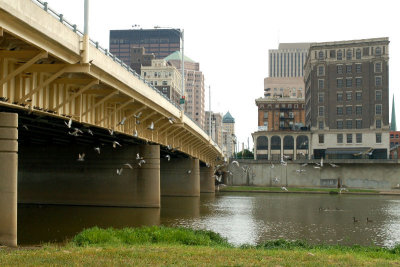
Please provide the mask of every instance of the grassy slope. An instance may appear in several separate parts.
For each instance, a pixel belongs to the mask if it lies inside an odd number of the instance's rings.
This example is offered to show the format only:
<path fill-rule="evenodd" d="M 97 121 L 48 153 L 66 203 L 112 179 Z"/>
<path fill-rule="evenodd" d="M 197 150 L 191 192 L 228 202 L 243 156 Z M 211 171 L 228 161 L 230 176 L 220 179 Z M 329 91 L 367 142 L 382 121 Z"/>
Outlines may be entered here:
<path fill-rule="evenodd" d="M 118 266 L 122 265 L 129 266 L 278 266 L 296 266 L 300 265 L 313 266 L 331 266 L 335 265 L 348 266 L 388 266 L 400 264 L 400 247 L 389 249 L 373 247 L 314 246 L 299 241 L 291 242 L 281 240 L 275 241 L 270 241 L 256 247 L 250 246 L 239 248 L 232 247 L 226 240 L 219 235 L 209 231 L 201 231 L 179 228 L 153 227 L 144 227 L 142 228 L 128 228 L 119 230 L 94 228 L 86 230 L 76 236 L 73 241 L 64 246 L 46 245 L 40 248 L 0 249 L 0 266 Z"/>

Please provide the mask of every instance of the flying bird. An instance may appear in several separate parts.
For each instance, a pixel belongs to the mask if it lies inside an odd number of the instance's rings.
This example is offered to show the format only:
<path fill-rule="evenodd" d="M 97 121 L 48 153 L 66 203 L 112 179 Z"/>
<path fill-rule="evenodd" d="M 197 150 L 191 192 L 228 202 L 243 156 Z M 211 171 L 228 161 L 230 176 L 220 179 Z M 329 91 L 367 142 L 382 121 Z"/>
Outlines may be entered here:
<path fill-rule="evenodd" d="M 171 156 L 170 155 L 166 155 L 165 158 L 167 158 L 168 162 L 170 161 Z"/>
<path fill-rule="evenodd" d="M 148 127 L 149 130 L 154 130 L 154 122 L 151 122 L 151 123 Z"/>
<path fill-rule="evenodd" d="M 323 166 L 323 158 L 321 156 L 320 165 L 322 168 Z"/>
<path fill-rule="evenodd" d="M 87 131 L 89 134 L 93 136 L 93 132 L 89 129 L 87 129 Z"/>
<path fill-rule="evenodd" d="M 115 132 L 111 129 L 108 129 L 110 135 L 113 135 L 114 133 Z"/>
<path fill-rule="evenodd" d="M 133 169 L 132 165 L 128 163 L 125 163 L 124 166 L 126 166 L 131 169 Z"/>
<path fill-rule="evenodd" d="M 306 171 L 307 170 L 301 169 L 297 169 L 296 172 L 301 173 Z"/>
<path fill-rule="evenodd" d="M 283 155 L 284 160 L 285 159 L 289 159 L 291 157 L 287 155 Z"/>
<path fill-rule="evenodd" d="M 142 164 L 145 164 L 147 162 L 145 160 L 141 159 L 138 164 L 141 168 Z"/>
<path fill-rule="evenodd" d="M 233 162 L 230 164 L 235 165 L 238 167 L 239 167 L 239 165 L 238 161 L 231 161 Z"/>
<path fill-rule="evenodd" d="M 136 160 L 142 160 L 143 158 L 142 156 L 141 158 L 139 153 L 137 153 L 136 158 Z"/>
<path fill-rule="evenodd" d="M 113 141 L 113 148 L 116 148 L 117 146 L 117 145 L 121 147 L 122 146 L 119 142 L 115 141 Z"/>
<path fill-rule="evenodd" d="M 275 183 L 278 183 L 279 182 L 279 178 L 275 176 L 273 180 L 271 180 Z"/>
<path fill-rule="evenodd" d="M 168 120 L 170 124 L 173 124 L 175 121 L 176 120 L 172 117 L 169 117 Z"/>
<path fill-rule="evenodd" d="M 123 168 L 120 168 L 116 170 L 117 174 L 120 175 L 122 174 L 123 170 Z"/>
<path fill-rule="evenodd" d="M 94 149 L 99 155 L 100 153 L 100 147 L 94 147 Z"/>
<path fill-rule="evenodd" d="M 138 136 L 138 134 L 137 130 L 135 130 L 133 136 L 136 137 Z"/>
<path fill-rule="evenodd" d="M 280 163 L 282 164 L 280 165 L 287 166 L 287 162 L 286 162 L 282 159 Z"/>
<path fill-rule="evenodd" d="M 77 161 L 82 161 L 80 162 L 84 161 L 85 153 L 81 153 L 83 154 L 78 154 L 78 157 Z"/>
<path fill-rule="evenodd" d="M 301 164 L 302 167 L 304 167 L 308 165 L 308 163 L 305 163 Z"/>
<path fill-rule="evenodd" d="M 23 128 L 28 131 L 29 130 L 27 126 L 28 125 L 22 125 Z"/>
<path fill-rule="evenodd" d="M 190 174 L 191 174 L 192 171 L 191 170 L 187 170 L 187 173 Z"/>
<path fill-rule="evenodd" d="M 64 121 L 65 125 L 69 128 L 71 128 L 72 124 L 72 119 L 69 119 L 68 123 Z"/>
<path fill-rule="evenodd" d="M 117 124 L 117 126 L 121 125 L 125 125 L 124 124 L 126 120 L 126 117 L 123 117 L 121 121 Z"/>
<path fill-rule="evenodd" d="M 330 167 L 336 168 L 340 166 L 333 163 L 328 163 L 332 166 Z"/>
<path fill-rule="evenodd" d="M 285 187 L 283 186 L 282 185 L 281 190 L 286 191 L 287 191 L 289 190 Z"/>
<path fill-rule="evenodd" d="M 141 117 L 142 113 L 143 112 L 138 112 L 140 113 L 134 114 L 134 116 L 137 120 L 138 119 Z"/>
<path fill-rule="evenodd" d="M 273 163 L 272 162 L 270 168 L 273 169 L 275 167 Z"/>

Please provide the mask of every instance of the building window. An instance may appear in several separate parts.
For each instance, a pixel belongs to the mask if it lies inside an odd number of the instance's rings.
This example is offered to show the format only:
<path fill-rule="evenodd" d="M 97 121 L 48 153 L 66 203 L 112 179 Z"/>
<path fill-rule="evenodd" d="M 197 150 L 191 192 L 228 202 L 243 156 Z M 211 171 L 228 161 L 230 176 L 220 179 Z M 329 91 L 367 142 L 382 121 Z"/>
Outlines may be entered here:
<path fill-rule="evenodd" d="M 324 143 L 324 135 L 323 134 L 319 134 L 318 137 L 319 143 L 322 144 Z"/>
<path fill-rule="evenodd" d="M 162 85 L 167 85 L 167 81 L 162 81 Z"/>
<path fill-rule="evenodd" d="M 321 106 L 319 108 L 319 116 L 324 116 L 324 108 L 325 107 Z"/>
<path fill-rule="evenodd" d="M 361 129 L 362 127 L 362 120 L 356 120 L 356 129 Z"/>
<path fill-rule="evenodd" d="M 376 129 L 381 129 L 381 120 L 376 120 Z"/>
<path fill-rule="evenodd" d="M 381 133 L 376 133 L 376 143 L 382 143 L 382 137 Z"/>
<path fill-rule="evenodd" d="M 346 142 L 350 144 L 351 142 L 352 144 L 352 134 L 346 134 Z"/>
<path fill-rule="evenodd" d="M 356 59 L 361 59 L 361 49 L 358 48 L 356 51 Z"/>
<path fill-rule="evenodd" d="M 356 143 L 362 143 L 362 134 L 361 133 L 357 133 L 356 136 Z"/>
<path fill-rule="evenodd" d="M 382 77 L 380 76 L 376 76 L 375 79 L 375 85 L 377 86 L 381 86 L 382 84 Z"/>
<path fill-rule="evenodd" d="M 341 143 L 339 144 L 343 143 L 343 134 L 337 134 L 337 143 Z"/>
<path fill-rule="evenodd" d="M 361 101 L 362 99 L 362 92 L 356 92 L 356 99 L 357 101 Z"/>
<path fill-rule="evenodd" d="M 358 88 L 362 86 L 362 78 L 356 78 L 356 87 L 358 87 Z"/>
<path fill-rule="evenodd" d="M 337 100 L 338 102 L 343 101 L 343 93 L 337 93 Z"/>
<path fill-rule="evenodd" d="M 381 62 L 377 62 L 376 64 L 375 62 L 375 71 L 376 73 L 380 73 L 382 70 L 382 63 Z"/>
<path fill-rule="evenodd" d="M 343 107 L 337 107 L 337 115 L 343 115 Z"/>
<path fill-rule="evenodd" d="M 346 129 L 352 129 L 352 120 L 346 120 Z"/>
<path fill-rule="evenodd" d="M 363 50 L 363 54 L 364 56 L 368 56 L 369 54 L 369 47 L 364 47 Z"/>
<path fill-rule="evenodd" d="M 324 129 L 324 122 L 323 121 L 319 121 L 319 129 L 322 130 Z"/>
<path fill-rule="evenodd" d="M 346 115 L 351 115 L 352 113 L 352 106 L 346 106 Z"/>
<path fill-rule="evenodd" d="M 351 101 L 352 99 L 352 92 L 346 92 L 346 99 L 347 101 Z"/>
<path fill-rule="evenodd" d="M 330 58 L 335 58 L 336 56 L 336 51 L 334 50 L 330 50 Z"/>
<path fill-rule="evenodd" d="M 324 58 L 324 54 L 323 51 L 319 51 L 318 55 L 318 59 L 321 60 L 325 59 Z"/>
<path fill-rule="evenodd" d="M 346 54 L 346 58 L 347 60 L 351 60 L 352 58 L 352 53 L 351 49 L 348 49 Z"/>
<path fill-rule="evenodd" d="M 376 90 L 375 93 L 375 100 L 380 101 L 382 100 L 382 91 L 380 90 Z"/>
<path fill-rule="evenodd" d="M 362 115 L 362 106 L 356 106 L 356 115 Z"/>
<path fill-rule="evenodd" d="M 270 112 L 264 112 L 263 116 L 265 118 L 263 119 L 268 119 L 268 113 Z"/>
<path fill-rule="evenodd" d="M 343 88 L 343 80 L 344 79 L 341 78 L 337 79 L 337 88 Z"/>
<path fill-rule="evenodd" d="M 376 47 L 375 50 L 375 55 L 380 56 L 382 53 L 381 47 Z"/>
<path fill-rule="evenodd" d="M 352 78 L 346 78 L 346 86 L 347 88 L 352 87 Z"/>
<path fill-rule="evenodd" d="M 346 73 L 352 73 L 352 65 L 346 65 Z"/>
<path fill-rule="evenodd" d="M 324 87 L 324 80 L 323 79 L 319 79 L 318 82 L 318 89 L 323 89 Z"/>
<path fill-rule="evenodd" d="M 361 73 L 362 71 L 362 64 L 356 64 L 356 73 Z"/>
<path fill-rule="evenodd" d="M 343 55 L 341 50 L 338 50 L 337 55 L 337 60 L 342 60 L 342 57 Z"/>
<path fill-rule="evenodd" d="M 320 103 L 324 102 L 324 93 L 319 93 L 318 96 L 318 102 Z"/>
<path fill-rule="evenodd" d="M 342 120 L 338 120 L 337 123 L 337 129 L 343 129 L 343 121 Z"/>
<path fill-rule="evenodd" d="M 382 115 L 382 105 L 380 104 L 376 104 L 375 107 L 376 109 L 375 114 L 378 115 Z"/>
<path fill-rule="evenodd" d="M 324 66 L 318 66 L 318 76 L 323 76 L 324 74 Z"/>
<path fill-rule="evenodd" d="M 337 65 L 337 74 L 343 74 L 343 65 Z"/>

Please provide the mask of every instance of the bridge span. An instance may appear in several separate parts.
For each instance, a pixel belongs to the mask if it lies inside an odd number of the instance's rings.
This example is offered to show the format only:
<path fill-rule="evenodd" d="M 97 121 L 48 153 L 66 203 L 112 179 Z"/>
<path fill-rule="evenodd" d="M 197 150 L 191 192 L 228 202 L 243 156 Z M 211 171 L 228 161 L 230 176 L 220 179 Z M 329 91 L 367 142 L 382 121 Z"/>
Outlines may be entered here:
<path fill-rule="evenodd" d="M 127 66 L 93 41 L 87 47 L 82 33 L 59 14 L 49 9 L 46 4 L 36 0 L 0 0 L 0 215 L 0 244 L 17 246 L 17 203 L 39 203 L 147 207 L 160 208 L 160 195 L 199 196 L 201 192 L 214 192 L 213 167 L 223 159 L 222 151 L 198 125 L 185 115 L 181 107 L 172 102 Z"/>

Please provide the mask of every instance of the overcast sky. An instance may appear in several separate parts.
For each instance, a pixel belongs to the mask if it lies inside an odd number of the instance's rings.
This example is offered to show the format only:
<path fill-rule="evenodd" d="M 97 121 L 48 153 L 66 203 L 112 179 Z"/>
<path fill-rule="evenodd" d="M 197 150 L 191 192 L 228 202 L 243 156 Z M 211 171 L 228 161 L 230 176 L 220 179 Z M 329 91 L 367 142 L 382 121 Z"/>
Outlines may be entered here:
<path fill-rule="evenodd" d="M 200 63 L 200 68 L 205 76 L 206 92 L 206 110 L 208 110 L 208 86 L 211 86 L 212 111 L 225 113 L 229 110 L 236 121 L 235 128 L 239 141 L 244 142 L 247 148 L 247 138 L 250 137 L 250 147 L 252 147 L 251 133 L 257 130 L 257 110 L 255 99 L 263 96 L 263 81 L 268 73 L 268 50 L 277 48 L 279 42 L 320 42 L 372 38 L 377 37 L 389 37 L 390 43 L 389 53 L 390 59 L 390 111 L 393 93 L 398 107 L 400 106 L 400 53 L 399 6 L 396 1 L 341 1 L 298 1 L 214 0 L 189 1 L 181 0 L 157 0 L 147 1 L 117 0 L 110 1 L 100 0 L 90 0 L 90 23 L 89 34 L 91 39 L 96 40 L 105 48 L 109 48 L 109 31 L 113 29 L 130 29 L 132 25 L 139 24 L 143 28 L 152 28 L 157 25 L 166 27 L 183 28 L 185 32 L 185 55 Z M 51 8 L 64 15 L 65 19 L 76 24 L 83 30 L 83 14 L 84 0 L 46 0 Z M 400 107 L 397 111 L 397 124 L 400 128 Z"/>

